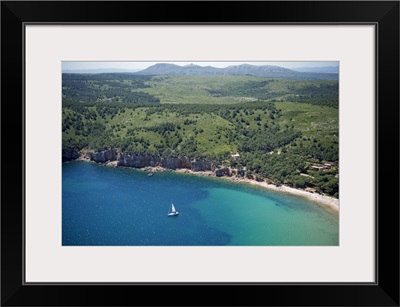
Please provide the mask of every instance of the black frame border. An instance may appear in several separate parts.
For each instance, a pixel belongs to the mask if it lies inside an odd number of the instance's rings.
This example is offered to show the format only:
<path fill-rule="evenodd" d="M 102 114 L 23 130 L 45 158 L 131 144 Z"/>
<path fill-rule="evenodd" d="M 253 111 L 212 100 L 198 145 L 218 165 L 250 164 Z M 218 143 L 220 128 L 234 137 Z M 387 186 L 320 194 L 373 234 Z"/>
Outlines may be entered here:
<path fill-rule="evenodd" d="M 213 305 L 244 306 L 399 306 L 399 99 L 399 1 L 292 1 L 222 2 L 192 1 L 188 2 L 148 1 L 90 1 L 86 2 L 64 1 L 3 1 L 1 7 L 1 147 L 1 152 L 1 305 L 8 306 L 125 306 L 130 305 L 157 306 L 208 306 Z M 24 216 L 23 212 L 25 184 L 24 148 L 25 144 L 24 49 L 24 26 L 29 23 L 36 24 L 175 24 L 179 25 L 196 24 L 302 24 L 376 24 L 376 142 L 376 220 L 377 232 L 376 243 L 377 283 L 339 283 L 297 284 L 279 283 L 224 284 L 216 283 L 158 284 L 110 284 L 106 283 L 92 284 L 24 284 L 23 234 Z M 171 288 L 189 296 L 176 296 L 160 295 Z M 191 12 L 187 16 L 180 12 Z M 10 163 L 10 152 L 14 163 Z M 149 297 L 146 290 L 154 294 Z"/>

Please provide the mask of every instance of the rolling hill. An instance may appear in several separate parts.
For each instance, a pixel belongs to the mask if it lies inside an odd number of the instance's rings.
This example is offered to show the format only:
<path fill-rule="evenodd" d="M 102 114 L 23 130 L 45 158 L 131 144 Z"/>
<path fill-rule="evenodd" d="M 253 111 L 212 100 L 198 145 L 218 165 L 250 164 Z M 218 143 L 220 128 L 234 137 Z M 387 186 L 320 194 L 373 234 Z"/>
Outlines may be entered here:
<path fill-rule="evenodd" d="M 134 74 L 139 75 L 168 75 L 172 76 L 177 75 L 233 75 L 250 76 L 274 78 L 285 78 L 307 80 L 338 80 L 338 74 L 332 73 L 301 72 L 277 66 L 267 65 L 259 66 L 246 64 L 234 65 L 223 68 L 218 68 L 210 66 L 201 66 L 192 64 L 183 66 L 167 63 L 160 63 L 151 66 Z"/>

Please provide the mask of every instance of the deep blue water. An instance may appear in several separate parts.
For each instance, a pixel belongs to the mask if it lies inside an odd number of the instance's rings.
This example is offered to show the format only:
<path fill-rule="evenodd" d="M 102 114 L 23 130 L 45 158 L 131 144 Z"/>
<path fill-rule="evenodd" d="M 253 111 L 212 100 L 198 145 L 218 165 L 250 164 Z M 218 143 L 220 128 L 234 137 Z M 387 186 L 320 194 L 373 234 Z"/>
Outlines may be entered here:
<path fill-rule="evenodd" d="M 302 198 L 268 191 L 245 184 L 230 182 L 217 178 L 211 178 L 170 172 L 156 173 L 148 177 L 146 172 L 127 168 L 113 168 L 86 162 L 72 162 L 62 164 L 62 244 L 66 246 L 98 245 L 113 246 L 117 245 L 184 246 L 230 245 L 239 246 L 274 246 L 291 245 L 295 246 L 314 245 L 339 245 L 339 224 L 338 215 Z M 172 200 L 180 214 L 174 218 L 166 216 Z"/>

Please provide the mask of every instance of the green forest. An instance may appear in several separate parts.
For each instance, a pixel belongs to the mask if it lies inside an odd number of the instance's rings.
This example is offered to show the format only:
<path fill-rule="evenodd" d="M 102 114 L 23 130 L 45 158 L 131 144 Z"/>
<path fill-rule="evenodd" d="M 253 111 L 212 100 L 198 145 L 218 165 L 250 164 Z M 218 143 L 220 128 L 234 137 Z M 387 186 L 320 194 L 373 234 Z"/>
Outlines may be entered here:
<path fill-rule="evenodd" d="M 121 152 L 143 155 L 156 155 L 164 157 L 185 157 L 209 160 L 215 165 L 243 170 L 248 177 L 269 181 L 277 185 L 283 184 L 297 188 L 314 188 L 317 192 L 339 197 L 338 180 L 339 142 L 338 115 L 338 80 L 301 80 L 239 76 L 143 76 L 125 73 L 109 73 L 105 74 L 62 74 L 62 145 L 63 157 L 75 157 L 84 152 L 93 152 L 114 148 Z M 239 152 L 240 160 L 231 156 Z"/>

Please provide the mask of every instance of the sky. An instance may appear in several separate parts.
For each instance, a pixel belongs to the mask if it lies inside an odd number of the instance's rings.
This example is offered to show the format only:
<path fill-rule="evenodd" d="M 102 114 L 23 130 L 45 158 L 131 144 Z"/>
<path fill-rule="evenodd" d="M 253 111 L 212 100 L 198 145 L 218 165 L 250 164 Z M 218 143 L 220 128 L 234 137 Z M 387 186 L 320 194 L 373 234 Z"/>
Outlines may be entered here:
<path fill-rule="evenodd" d="M 168 63 L 175 64 L 181 66 L 191 64 L 195 64 L 201 66 L 208 66 L 219 67 L 221 68 L 233 65 L 245 64 L 258 65 L 270 65 L 279 66 L 287 68 L 310 67 L 324 67 L 333 66 L 337 67 L 339 63 L 338 61 L 321 62 L 322 61 L 306 62 L 295 62 L 291 61 L 283 62 L 208 62 L 204 61 L 200 62 L 167 62 L 169 61 L 161 62 L 142 62 L 138 61 L 126 62 L 117 61 L 111 62 L 107 61 L 101 62 L 92 62 L 84 61 L 80 62 L 76 61 L 64 61 L 62 64 L 62 70 L 65 71 L 71 70 L 102 69 L 118 69 L 137 70 L 141 70 L 158 63 Z"/>

